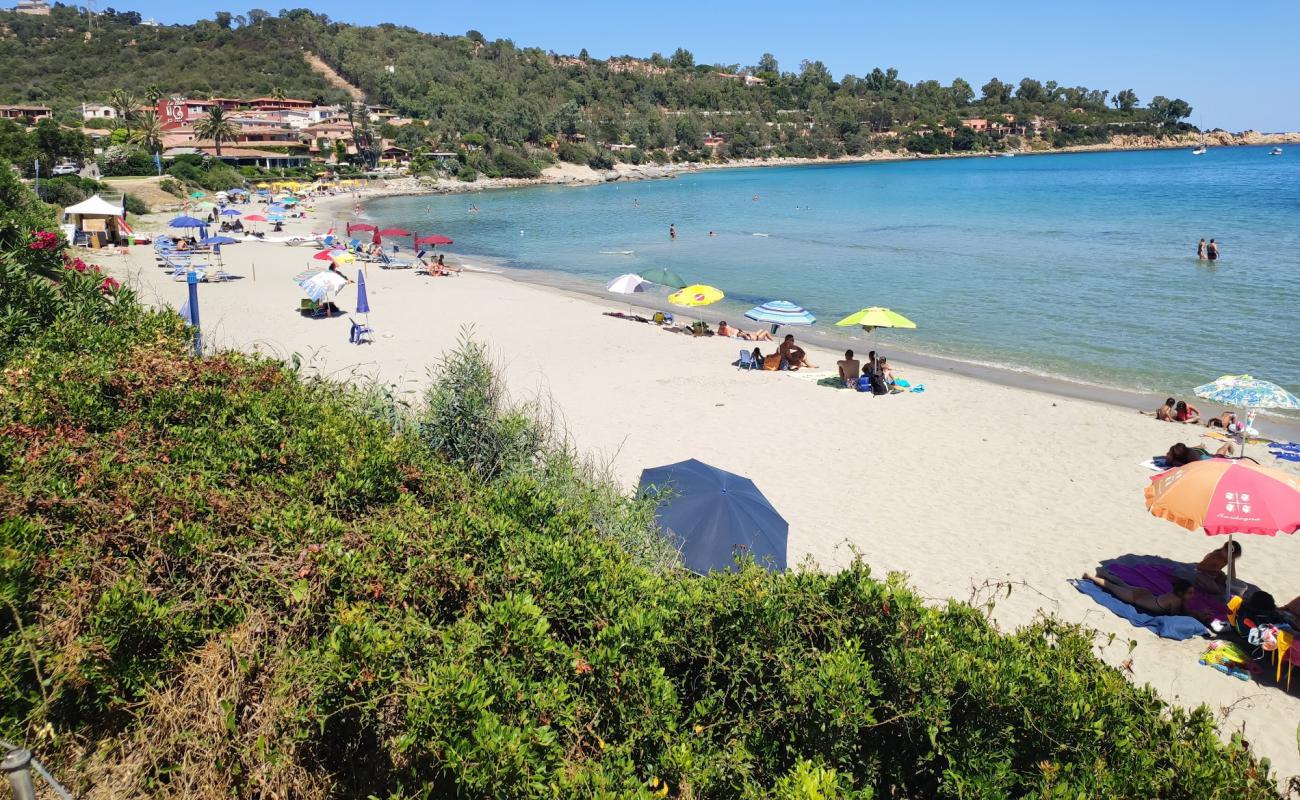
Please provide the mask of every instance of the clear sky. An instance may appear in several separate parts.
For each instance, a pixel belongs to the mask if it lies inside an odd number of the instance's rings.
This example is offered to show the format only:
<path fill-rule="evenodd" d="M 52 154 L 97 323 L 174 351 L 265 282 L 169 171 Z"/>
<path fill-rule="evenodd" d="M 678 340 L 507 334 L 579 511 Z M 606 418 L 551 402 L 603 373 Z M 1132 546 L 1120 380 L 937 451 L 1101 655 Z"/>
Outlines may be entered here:
<path fill-rule="evenodd" d="M 520 45 L 573 54 L 585 47 L 592 56 L 669 54 L 680 45 L 693 52 L 698 62 L 753 64 L 764 51 L 777 55 L 783 70 L 796 70 L 801 59 L 821 59 L 836 77 L 894 65 L 905 80 L 966 78 L 977 89 L 991 76 L 1014 82 L 1026 76 L 1072 86 L 1135 90 L 1144 105 L 1155 94 L 1186 99 L 1195 108 L 1190 121 L 1201 126 L 1272 131 L 1300 129 L 1300 2 L 1242 6 L 1232 10 L 1220 2 L 1153 0 L 1043 0 L 1002 2 L 875 0 L 727 0 L 638 2 L 579 0 L 467 0 L 452 3 L 375 0 L 362 4 L 340 0 L 318 0 L 309 6 L 337 20 L 365 24 L 392 22 L 431 32 L 458 34 L 475 28 L 490 39 L 507 38 Z M 240 14 L 257 6 L 278 14 L 280 6 L 235 5 L 211 0 L 179 4 L 162 0 L 142 0 L 136 5 L 119 0 L 121 6 L 168 23 L 187 22 L 220 9 Z"/>

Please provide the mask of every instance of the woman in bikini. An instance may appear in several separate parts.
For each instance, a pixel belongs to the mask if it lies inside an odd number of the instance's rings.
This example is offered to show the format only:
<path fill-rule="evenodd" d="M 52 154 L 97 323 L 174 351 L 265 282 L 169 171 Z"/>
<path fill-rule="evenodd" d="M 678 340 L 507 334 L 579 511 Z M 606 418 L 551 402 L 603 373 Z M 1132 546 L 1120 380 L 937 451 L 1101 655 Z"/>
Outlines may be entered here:
<path fill-rule="evenodd" d="M 1171 592 L 1157 596 L 1146 588 L 1130 586 L 1101 568 L 1096 575 L 1084 573 L 1083 578 L 1092 582 L 1113 596 L 1153 616 L 1174 615 L 1193 615 L 1186 609 L 1186 603 L 1191 597 L 1194 590 L 1193 584 L 1181 578 L 1174 580 Z"/>

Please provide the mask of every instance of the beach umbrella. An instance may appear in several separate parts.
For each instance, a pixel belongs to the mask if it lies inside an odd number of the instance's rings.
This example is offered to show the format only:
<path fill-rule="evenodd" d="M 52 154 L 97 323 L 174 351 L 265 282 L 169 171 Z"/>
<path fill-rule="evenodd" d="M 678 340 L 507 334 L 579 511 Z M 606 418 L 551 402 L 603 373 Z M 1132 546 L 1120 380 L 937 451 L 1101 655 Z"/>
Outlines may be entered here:
<path fill-rule="evenodd" d="M 366 223 L 349 223 L 347 229 L 350 234 L 353 231 L 373 231 L 377 230 L 377 226 Z"/>
<path fill-rule="evenodd" d="M 200 213 L 213 211 L 216 207 L 213 203 L 205 201 L 203 202 L 197 203 L 192 206 L 192 210 Z"/>
<path fill-rule="evenodd" d="M 357 291 L 358 297 L 355 312 L 368 315 L 366 322 L 368 326 L 368 316 L 370 309 L 365 281 L 364 272 L 359 272 L 357 282 Z"/>
<path fill-rule="evenodd" d="M 284 218 L 283 214 L 271 214 L 268 218 L 270 222 L 274 223 L 283 222 Z"/>
<path fill-rule="evenodd" d="M 196 228 L 205 225 L 202 220 L 192 217 L 183 215 L 172 219 L 168 222 L 169 227 L 176 228 Z"/>
<path fill-rule="evenodd" d="M 751 480 L 693 459 L 644 470 L 640 479 L 641 495 L 658 499 L 655 517 L 658 527 L 679 546 L 685 567 L 701 574 L 730 568 L 738 551 L 752 555 L 756 562 L 773 571 L 785 570 L 787 561 L 788 524 Z"/>
<path fill-rule="evenodd" d="M 193 199 L 201 199 L 207 196 L 203 191 L 195 191 L 190 193 L 189 197 Z"/>
<path fill-rule="evenodd" d="M 209 236 L 199 241 L 200 245 L 210 246 L 215 245 L 228 245 L 240 243 L 241 240 L 226 236 Z"/>
<path fill-rule="evenodd" d="M 331 261 L 337 265 L 348 264 L 353 263 L 357 260 L 354 254 L 345 250 L 334 250 L 327 251 Z"/>
<path fill-rule="evenodd" d="M 912 329 L 916 328 L 915 323 L 898 313 L 884 307 L 871 307 L 865 308 L 838 321 L 835 325 L 841 327 L 859 325 L 869 332 L 881 327 L 894 328 L 905 328 Z"/>
<path fill-rule="evenodd" d="M 624 294 L 631 294 L 645 291 L 649 287 L 653 284 L 638 275 L 629 273 L 620 276 L 613 279 L 607 283 L 605 288 L 611 293 Z"/>
<path fill-rule="evenodd" d="M 1196 387 L 1194 391 L 1197 396 L 1224 405 L 1251 410 L 1241 431 L 1241 449 L 1244 456 L 1248 436 L 1254 424 L 1254 409 L 1300 409 L 1300 399 L 1279 385 L 1247 375 L 1225 375 L 1213 382 Z"/>
<path fill-rule="evenodd" d="M 377 228 L 373 233 L 372 239 L 372 243 L 378 245 L 382 244 L 382 240 L 383 241 L 381 232 Z"/>
<path fill-rule="evenodd" d="M 1247 534 L 1273 536 L 1280 532 L 1293 533 L 1300 529 L 1300 479 L 1287 472 L 1240 459 L 1212 458 L 1190 463 L 1153 476 L 1144 491 L 1147 509 L 1154 515 L 1190 530 L 1202 529 L 1209 535 Z M 1227 588 L 1231 593 L 1231 579 Z"/>
<path fill-rule="evenodd" d="M 269 188 L 269 184 L 265 182 L 260 182 L 256 184 L 256 188 L 259 189 L 265 190 Z"/>
<path fill-rule="evenodd" d="M 675 305 L 690 307 L 698 307 L 710 305 L 719 301 L 725 297 L 724 293 L 715 287 L 699 284 L 696 284 L 682 288 L 668 297 L 669 302 Z"/>
<path fill-rule="evenodd" d="M 685 280 L 671 270 L 664 268 L 655 268 L 639 273 L 641 277 L 653 283 L 672 288 L 679 289 L 685 288 L 687 284 Z"/>
<path fill-rule="evenodd" d="M 336 248 L 334 249 L 327 249 L 318 251 L 312 256 L 313 260 L 319 260 L 326 261 L 333 260 L 335 256 L 348 252 L 347 250 L 342 248 Z"/>
<path fill-rule="evenodd" d="M 231 208 L 227 208 L 220 211 L 221 215 L 226 216 L 241 216 L 241 212 L 235 209 Z"/>
<path fill-rule="evenodd" d="M 385 236 L 394 236 L 403 237 L 412 235 L 409 231 L 399 228 L 385 228 L 376 232 Z"/>
<path fill-rule="evenodd" d="M 346 278 L 340 274 L 331 270 L 317 271 L 297 284 L 306 293 L 309 298 L 318 303 L 322 301 L 345 286 L 347 282 Z"/>
<path fill-rule="evenodd" d="M 259 214 L 252 214 L 244 217 L 244 222 L 266 222 L 267 218 Z"/>
<path fill-rule="evenodd" d="M 774 335 L 780 325 L 813 325 L 817 320 L 812 314 L 796 304 L 783 300 L 777 300 L 767 302 L 748 311 L 744 316 L 749 319 L 771 325 L 771 331 Z"/>

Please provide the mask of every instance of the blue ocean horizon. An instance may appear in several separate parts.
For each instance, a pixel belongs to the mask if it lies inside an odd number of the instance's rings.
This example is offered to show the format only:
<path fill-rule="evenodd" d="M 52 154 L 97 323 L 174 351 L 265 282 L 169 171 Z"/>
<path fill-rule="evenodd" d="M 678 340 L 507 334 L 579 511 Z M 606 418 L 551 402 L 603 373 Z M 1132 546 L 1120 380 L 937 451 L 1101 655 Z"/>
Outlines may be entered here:
<path fill-rule="evenodd" d="M 917 330 L 876 332 L 882 351 L 901 350 L 1135 392 L 1188 394 L 1191 388 L 1225 374 L 1251 373 L 1300 393 L 1300 324 L 1300 148 L 1276 158 L 1263 147 L 1214 148 L 1200 157 L 1184 149 L 707 170 L 668 180 L 575 187 L 543 186 L 468 194 L 380 198 L 367 204 L 366 213 L 388 225 L 453 237 L 455 253 L 483 256 L 544 281 L 557 273 L 579 288 L 597 292 L 613 276 L 662 266 L 726 292 L 727 299 L 707 311 L 736 323 L 751 306 L 776 298 L 797 302 L 819 317 L 814 332 L 845 335 L 853 331 L 833 328 L 835 321 L 864 306 L 885 305 L 916 321 Z M 1195 247 L 1201 238 L 1218 240 L 1222 256 L 1217 262 L 1198 261 Z"/>

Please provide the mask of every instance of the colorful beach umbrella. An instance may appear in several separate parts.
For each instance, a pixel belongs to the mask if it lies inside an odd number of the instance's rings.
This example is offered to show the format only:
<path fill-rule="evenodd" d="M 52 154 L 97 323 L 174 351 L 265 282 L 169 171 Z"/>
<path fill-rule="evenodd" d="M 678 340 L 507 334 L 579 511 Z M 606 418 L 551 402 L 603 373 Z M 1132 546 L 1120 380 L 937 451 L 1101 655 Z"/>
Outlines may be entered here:
<path fill-rule="evenodd" d="M 675 305 L 690 307 L 698 307 L 710 305 L 723 299 L 726 295 L 720 290 L 712 286 L 696 284 L 681 289 L 668 297 L 669 302 Z"/>
<path fill-rule="evenodd" d="M 756 307 L 745 313 L 746 318 L 771 325 L 771 331 L 775 334 L 779 326 L 786 325 L 813 325 L 817 320 L 811 313 L 794 303 L 784 300 L 768 301 L 768 302 Z"/>
<path fill-rule="evenodd" d="M 1279 532 L 1293 533 L 1300 529 L 1300 479 L 1286 472 L 1239 459 L 1212 458 L 1191 463 L 1153 476 L 1144 491 L 1147 508 L 1153 515 L 1173 522 L 1189 530 L 1203 529 L 1208 535 L 1248 534 L 1274 536 Z M 1230 561 L 1225 595 L 1232 596 L 1233 566 Z"/>
<path fill-rule="evenodd" d="M 1269 409 L 1300 409 L 1300 399 L 1279 385 L 1247 375 L 1225 375 L 1213 382 L 1196 387 L 1194 391 L 1197 396 L 1220 404 L 1242 408 Z"/>
<path fill-rule="evenodd" d="M 838 321 L 835 325 L 842 327 L 859 325 L 869 332 L 882 327 L 915 329 L 916 324 L 904 316 L 885 307 L 870 307 L 865 308 Z"/>
<path fill-rule="evenodd" d="M 337 265 L 354 263 L 357 260 L 355 255 L 348 251 L 341 251 L 335 250 L 333 251 L 328 251 L 331 260 Z"/>
<path fill-rule="evenodd" d="M 623 294 L 631 294 L 645 291 L 649 286 L 654 285 L 637 274 L 624 274 L 609 281 L 606 285 L 606 290 L 612 293 Z"/>
<path fill-rule="evenodd" d="M 639 273 L 641 277 L 653 283 L 664 286 L 677 289 L 684 289 L 687 285 L 686 281 L 673 271 L 665 268 L 655 268 Z"/>
<path fill-rule="evenodd" d="M 192 210 L 200 213 L 213 211 L 216 207 L 213 203 L 205 201 L 203 202 L 197 203 L 192 206 Z"/>
<path fill-rule="evenodd" d="M 333 259 L 334 255 L 343 253 L 348 251 L 340 248 L 331 249 L 321 250 L 317 252 L 312 256 L 313 260 L 317 260 L 328 261 Z"/>
<path fill-rule="evenodd" d="M 244 217 L 244 221 L 249 222 L 266 222 L 267 218 L 259 214 L 252 214 Z"/>
<path fill-rule="evenodd" d="M 644 470 L 640 480 L 640 492 L 645 496 L 660 499 L 654 517 L 662 532 L 679 547 L 686 568 L 701 574 L 731 568 L 737 553 L 750 554 L 758 564 L 774 571 L 783 571 L 787 564 L 788 524 L 751 480 L 693 459 Z"/>

